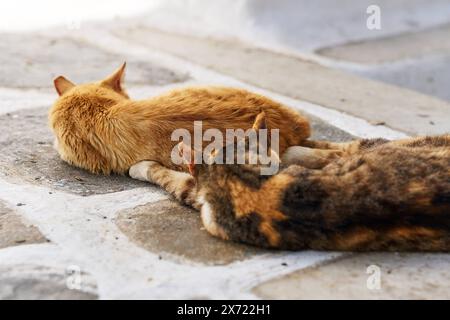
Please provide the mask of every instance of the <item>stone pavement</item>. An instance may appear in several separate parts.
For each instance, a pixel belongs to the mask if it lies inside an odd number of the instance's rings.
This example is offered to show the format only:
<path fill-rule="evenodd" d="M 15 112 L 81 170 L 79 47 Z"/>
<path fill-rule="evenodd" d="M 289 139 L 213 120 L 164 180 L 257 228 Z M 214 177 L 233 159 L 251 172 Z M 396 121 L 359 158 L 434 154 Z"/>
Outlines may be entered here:
<path fill-rule="evenodd" d="M 188 299 L 291 298 L 450 298 L 448 271 L 450 254 L 344 254 L 328 252 L 275 252 L 222 241 L 209 236 L 201 225 L 198 213 L 178 204 L 157 187 L 120 176 L 95 176 L 69 166 L 61 161 L 51 146 L 52 137 L 47 125 L 47 112 L 56 96 L 52 87 L 52 78 L 62 73 L 74 82 L 96 80 L 108 74 L 125 59 L 128 63 L 127 84 L 132 98 L 144 98 L 175 87 L 197 84 L 214 84 L 238 86 L 265 94 L 302 112 L 311 118 L 315 138 L 343 141 L 356 136 L 396 138 L 418 133 L 441 133 L 450 131 L 448 103 L 433 97 L 355 76 L 312 62 L 236 43 L 199 39 L 159 32 L 129 20 L 114 24 L 85 24 L 78 30 L 46 30 L 29 34 L 0 34 L 0 126 L 3 130 L 0 142 L 0 299 L 73 299 L 184 298 Z M 370 286 L 371 270 L 379 271 L 381 279 L 379 288 Z M 329 56 L 341 54 L 341 48 L 326 52 Z M 397 103 L 403 106 L 391 114 L 390 109 Z"/>
<path fill-rule="evenodd" d="M 450 17 L 450 0 L 350 0 L 340 1 L 318 0 L 279 0 L 275 2 L 263 0 L 244 0 L 231 2 L 226 0 L 193 0 L 189 1 L 165 0 L 158 6 L 153 8 L 139 21 L 139 25 L 187 35 L 199 35 L 203 37 L 238 40 L 245 43 L 299 57 L 325 65 L 427 94 L 449 101 L 450 97 L 448 86 L 450 79 L 448 41 Z M 380 11 L 380 29 L 370 29 L 366 25 L 369 14 L 365 11 L 372 5 L 376 5 Z M 186 50 L 190 51 L 190 46 L 185 46 Z M 224 57 L 226 53 L 217 56 Z"/>

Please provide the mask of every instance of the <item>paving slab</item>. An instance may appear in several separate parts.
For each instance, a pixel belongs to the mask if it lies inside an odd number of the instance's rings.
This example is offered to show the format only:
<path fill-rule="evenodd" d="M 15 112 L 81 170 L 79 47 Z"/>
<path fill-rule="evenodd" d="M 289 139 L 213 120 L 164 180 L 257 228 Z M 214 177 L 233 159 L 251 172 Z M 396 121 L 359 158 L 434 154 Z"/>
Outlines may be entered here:
<path fill-rule="evenodd" d="M 152 252 L 160 254 L 161 259 L 169 259 L 181 262 L 186 259 L 195 262 L 211 265 L 222 265 L 252 257 L 265 251 L 253 247 L 220 240 L 211 236 L 204 228 L 201 222 L 199 213 L 172 200 L 163 200 L 158 202 L 136 207 L 137 208 L 120 211 L 115 218 L 117 226 L 134 243 Z"/>
<path fill-rule="evenodd" d="M 6 206 L 4 202 L 0 200 L 0 249 L 8 247 L 27 244 L 49 242 L 42 234 L 39 229 L 32 225 L 24 222 L 22 218 L 16 213 L 11 209 Z M 20 206 L 24 204 L 18 203 L 17 205 Z"/>
<path fill-rule="evenodd" d="M 16 265 L 14 266 L 0 267 L 0 300 L 92 300 L 97 299 L 97 295 L 93 293 L 84 291 L 77 289 L 71 289 L 67 284 L 68 276 L 51 268 L 37 265 Z M 89 275 L 81 274 L 84 278 Z"/>
<path fill-rule="evenodd" d="M 319 54 L 333 59 L 349 61 L 364 64 L 378 64 L 428 55 L 450 54 L 450 41 L 447 40 L 450 38 L 450 23 L 439 26 L 414 32 L 403 33 L 390 36 L 352 42 L 332 47 L 323 48 L 316 51 Z"/>
<path fill-rule="evenodd" d="M 447 87 L 450 80 L 450 34 L 450 23 L 441 26 L 416 32 L 406 33 L 388 37 L 345 44 L 340 46 L 325 48 L 317 51 L 318 54 L 340 61 L 348 61 L 363 65 L 363 67 L 355 67 L 351 64 L 337 64 L 338 68 L 352 72 L 358 75 L 407 88 L 446 100 L 450 102 L 450 92 Z"/>
<path fill-rule="evenodd" d="M 140 26 L 134 26 L 114 31 L 122 39 L 167 52 L 192 62 L 263 88 L 300 100 L 311 102 L 325 107 L 342 111 L 374 123 L 384 123 L 391 128 L 410 134 L 441 134 L 450 130 L 450 103 L 445 101 L 409 90 L 356 76 L 348 73 L 322 66 L 310 61 L 257 48 L 235 42 L 204 39 L 165 33 Z"/>
<path fill-rule="evenodd" d="M 146 61 L 133 59 L 125 55 L 119 55 L 111 53 L 79 40 L 64 38 L 52 38 L 31 33 L 32 34 L 0 34 L 0 64 L 1 68 L 0 77 L 0 86 L 6 87 L 29 88 L 53 87 L 53 79 L 62 74 L 76 83 L 82 83 L 101 80 L 118 68 L 124 61 L 128 61 L 128 69 L 127 84 L 160 85 L 177 82 L 183 82 L 190 77 L 185 74 L 179 74 Z"/>
<path fill-rule="evenodd" d="M 271 280 L 256 287 L 252 291 L 258 296 L 265 299 L 449 299 L 448 280 L 450 276 L 450 254 L 391 253 L 369 253 L 351 255 L 323 265 L 294 272 L 283 277 Z"/>
<path fill-rule="evenodd" d="M 426 56 L 415 59 L 401 60 L 393 63 L 389 63 L 361 69 L 347 70 L 362 76 L 407 88 L 433 96 L 450 102 L 450 92 L 449 88 L 450 78 L 450 53 L 446 55 L 434 55 Z"/>
<path fill-rule="evenodd" d="M 123 176 L 113 175 L 109 176 L 93 175 L 84 170 L 73 167 L 62 161 L 57 153 L 53 148 L 53 136 L 47 124 L 47 108 L 35 108 L 6 114 L 0 117 L 0 128 L 7 128 L 0 137 L 0 147 L 2 151 L 0 155 L 0 164 L 1 170 L 0 175 L 9 180 L 47 186 L 51 188 L 85 196 L 96 194 L 101 194 L 127 190 L 144 186 L 148 184 Z"/>

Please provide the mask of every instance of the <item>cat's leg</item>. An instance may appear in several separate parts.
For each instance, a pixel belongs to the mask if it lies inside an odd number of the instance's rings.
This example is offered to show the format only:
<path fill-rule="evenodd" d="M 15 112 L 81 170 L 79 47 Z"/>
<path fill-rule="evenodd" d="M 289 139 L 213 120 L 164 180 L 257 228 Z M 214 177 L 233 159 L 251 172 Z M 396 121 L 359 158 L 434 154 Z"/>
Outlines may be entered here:
<path fill-rule="evenodd" d="M 360 149 L 359 148 L 360 140 L 356 140 L 345 142 L 334 142 L 315 140 L 306 140 L 302 145 L 302 146 L 314 149 L 327 150 L 338 150 L 345 153 L 353 153 Z"/>
<path fill-rule="evenodd" d="M 306 147 L 298 146 L 293 146 L 286 149 L 286 151 L 282 154 L 281 159 L 282 163 L 286 165 L 290 165 L 295 164 L 304 167 L 312 169 L 318 169 L 322 168 L 334 160 L 335 160 L 343 156 L 343 152 L 339 150 L 333 150 L 315 149 Z"/>
<path fill-rule="evenodd" d="M 360 140 L 339 143 L 326 141 L 307 140 L 302 143 L 302 146 L 294 146 L 287 148 L 285 152 L 282 154 L 281 159 L 282 163 L 286 165 L 291 165 L 293 164 L 312 169 L 321 169 L 333 161 L 346 155 L 356 153 L 360 147 Z"/>
<path fill-rule="evenodd" d="M 162 187 L 179 201 L 196 209 L 200 209 L 201 205 L 197 202 L 197 190 L 195 181 L 193 177 L 187 173 L 169 169 L 154 161 L 142 161 L 132 166 L 129 170 L 129 174 L 132 178 L 156 184 Z"/>
<path fill-rule="evenodd" d="M 322 168 L 331 162 L 341 157 L 355 154 L 360 152 L 389 142 L 388 140 L 379 138 L 374 139 L 363 139 L 346 142 L 333 142 L 308 140 L 303 143 L 303 146 L 294 146 L 287 148 L 281 158 L 282 162 L 287 165 L 295 164 L 312 169 L 318 169 Z"/>
<path fill-rule="evenodd" d="M 390 141 L 382 138 L 374 138 L 370 139 L 359 139 L 351 141 L 345 142 L 334 142 L 314 140 L 306 140 L 303 144 L 303 146 L 315 149 L 336 150 L 341 151 L 345 155 L 351 155 L 359 152 L 365 150 L 366 150 L 386 143 Z"/>

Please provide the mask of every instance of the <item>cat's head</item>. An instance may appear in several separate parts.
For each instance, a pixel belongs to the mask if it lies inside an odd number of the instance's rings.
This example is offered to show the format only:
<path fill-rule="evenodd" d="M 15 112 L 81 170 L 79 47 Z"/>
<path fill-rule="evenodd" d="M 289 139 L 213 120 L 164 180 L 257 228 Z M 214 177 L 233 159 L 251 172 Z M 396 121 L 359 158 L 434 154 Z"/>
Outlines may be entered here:
<path fill-rule="evenodd" d="M 125 63 L 120 67 L 114 73 L 102 80 L 95 82 L 77 85 L 61 75 L 54 80 L 55 89 L 58 94 L 58 98 L 49 112 L 49 124 L 55 136 L 55 148 L 59 153 L 62 159 L 72 164 L 89 170 L 93 172 L 104 171 L 105 166 L 100 164 L 106 162 L 91 144 L 89 135 L 92 129 L 101 125 L 102 118 L 106 115 L 109 108 L 116 104 L 129 99 L 129 97 L 123 86 L 126 65 Z"/>
<path fill-rule="evenodd" d="M 112 99 L 122 98 L 125 99 L 130 99 L 124 88 L 123 84 L 125 75 L 126 63 L 124 62 L 119 68 L 106 78 L 99 81 L 77 85 L 63 76 L 59 76 L 53 80 L 56 91 L 61 98 L 65 98 L 67 101 L 67 97 L 91 95 L 94 96 L 106 96 L 110 95 Z"/>
<path fill-rule="evenodd" d="M 277 173 L 280 165 L 280 159 L 277 152 L 277 148 L 273 148 L 278 141 L 274 141 L 270 139 L 266 125 L 265 113 L 261 112 L 255 119 L 252 129 L 248 130 L 241 140 L 238 139 L 228 143 L 225 141 L 219 145 L 215 142 L 216 148 L 201 150 L 194 150 L 188 145 L 181 142 L 178 145 L 179 151 L 192 176 L 196 179 L 199 186 L 211 185 L 220 180 L 226 179 L 230 177 L 235 177 L 244 180 L 251 184 L 257 184 L 272 175 Z M 203 161 L 199 161 L 198 153 L 202 153 Z M 266 134 L 267 140 L 260 138 Z"/>

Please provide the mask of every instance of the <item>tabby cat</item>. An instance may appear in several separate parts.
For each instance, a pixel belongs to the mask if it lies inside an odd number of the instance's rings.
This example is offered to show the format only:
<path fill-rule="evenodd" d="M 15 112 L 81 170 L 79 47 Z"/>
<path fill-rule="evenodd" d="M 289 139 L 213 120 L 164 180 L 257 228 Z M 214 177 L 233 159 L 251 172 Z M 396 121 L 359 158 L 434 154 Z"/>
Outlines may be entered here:
<path fill-rule="evenodd" d="M 227 129 L 248 129 L 252 127 L 253 120 L 258 113 L 265 110 L 268 128 L 280 128 L 279 150 L 281 155 L 289 146 L 303 145 L 310 134 L 310 127 L 307 119 L 293 110 L 267 98 L 244 90 L 224 87 L 205 87 L 178 89 L 150 99 L 137 101 L 130 99 L 123 86 L 125 64 L 103 81 L 79 85 L 74 84 L 62 76 L 55 79 L 55 88 L 60 96 L 49 112 L 49 123 L 56 137 L 55 146 L 62 159 L 73 165 L 83 168 L 94 173 L 126 173 L 133 164 L 143 160 L 155 160 L 168 168 L 186 171 L 186 167 L 174 164 L 171 160 L 171 151 L 178 141 L 171 141 L 171 135 L 174 130 L 184 128 L 192 133 L 194 120 L 202 120 L 203 129 L 216 128 L 223 132 Z M 323 150 L 316 150 L 325 157 L 336 157 L 335 152 Z"/>
<path fill-rule="evenodd" d="M 312 153 L 306 147 L 291 147 L 282 158 L 287 166 L 273 176 L 260 175 L 261 165 L 235 164 L 191 164 L 191 174 L 173 171 L 154 161 L 145 161 L 132 166 L 129 173 L 134 178 L 152 182 L 163 187 L 180 201 L 201 210 L 201 217 L 206 230 L 217 237 L 263 247 L 294 250 L 306 249 L 356 251 L 450 251 L 450 135 L 420 137 L 389 142 L 383 139 L 367 139 L 344 143 L 312 142 L 314 147 L 337 149 L 342 152 L 342 157 L 332 161 L 311 157 Z M 216 159 L 225 155 L 225 147 L 221 150 L 215 150 L 210 156 Z M 195 153 L 188 145 L 179 144 L 185 155 Z M 255 126 L 256 131 L 262 126 L 261 122 Z M 293 162 L 316 168 L 311 169 Z M 190 162 L 192 157 L 188 156 L 185 161 Z"/>

